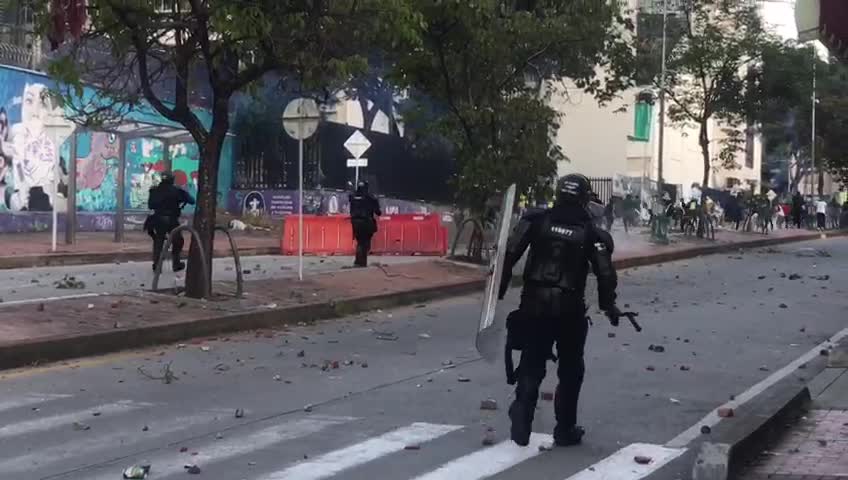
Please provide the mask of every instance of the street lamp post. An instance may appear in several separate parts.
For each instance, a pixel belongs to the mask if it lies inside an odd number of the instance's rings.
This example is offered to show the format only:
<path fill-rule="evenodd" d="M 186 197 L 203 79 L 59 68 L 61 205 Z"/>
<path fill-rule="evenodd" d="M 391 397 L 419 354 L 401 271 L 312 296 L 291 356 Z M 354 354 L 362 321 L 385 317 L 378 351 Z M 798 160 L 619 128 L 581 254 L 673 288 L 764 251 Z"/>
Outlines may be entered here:
<path fill-rule="evenodd" d="M 303 141 L 314 134 L 317 129 L 321 117 L 315 101 L 307 98 L 297 98 L 288 104 L 283 114 L 283 125 L 285 130 L 293 139 L 298 140 L 298 265 L 298 279 L 303 281 L 303 181 Z"/>

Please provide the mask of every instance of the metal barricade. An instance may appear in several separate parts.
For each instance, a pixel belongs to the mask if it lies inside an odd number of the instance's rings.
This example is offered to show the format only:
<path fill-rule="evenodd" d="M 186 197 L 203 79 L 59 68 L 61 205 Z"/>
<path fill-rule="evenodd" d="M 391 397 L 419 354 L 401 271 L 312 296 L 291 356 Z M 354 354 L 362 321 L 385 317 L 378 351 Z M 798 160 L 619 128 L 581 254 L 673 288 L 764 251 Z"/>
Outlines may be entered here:
<path fill-rule="evenodd" d="M 186 224 L 173 229 L 166 238 L 159 258 L 157 261 L 152 284 L 152 288 L 154 291 L 158 290 L 158 284 L 162 269 L 163 263 L 169 253 L 171 245 L 176 235 L 181 235 L 183 231 L 190 231 L 193 242 L 195 242 L 202 260 L 202 264 L 204 283 L 204 291 L 203 298 L 207 298 L 211 293 L 210 277 L 207 265 L 207 257 L 199 236 L 196 230 Z"/>
<path fill-rule="evenodd" d="M 236 273 L 236 297 L 240 299 L 243 295 L 243 272 L 241 266 L 240 258 L 235 241 L 228 228 L 219 225 L 215 227 L 215 230 L 223 232 L 227 236 L 232 251 Z M 210 296 L 211 294 L 211 287 L 210 289 Z"/>

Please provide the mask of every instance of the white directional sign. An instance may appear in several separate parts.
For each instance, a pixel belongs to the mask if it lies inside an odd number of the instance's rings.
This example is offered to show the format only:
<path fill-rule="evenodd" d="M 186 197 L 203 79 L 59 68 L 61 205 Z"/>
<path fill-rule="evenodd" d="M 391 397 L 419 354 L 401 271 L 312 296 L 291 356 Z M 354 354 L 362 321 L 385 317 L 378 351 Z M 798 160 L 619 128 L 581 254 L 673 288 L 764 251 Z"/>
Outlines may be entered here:
<path fill-rule="evenodd" d="M 767 194 L 769 201 L 774 201 L 774 200 L 777 196 L 777 195 L 773 190 L 769 190 L 769 191 Z"/>
<path fill-rule="evenodd" d="M 347 167 L 353 168 L 354 167 L 367 167 L 368 165 L 368 159 L 366 158 L 361 158 L 357 159 L 348 159 L 347 162 Z"/>
<path fill-rule="evenodd" d="M 357 129 L 348 139 L 344 144 L 345 148 L 349 151 L 354 158 L 359 158 L 371 147 L 371 142 Z"/>

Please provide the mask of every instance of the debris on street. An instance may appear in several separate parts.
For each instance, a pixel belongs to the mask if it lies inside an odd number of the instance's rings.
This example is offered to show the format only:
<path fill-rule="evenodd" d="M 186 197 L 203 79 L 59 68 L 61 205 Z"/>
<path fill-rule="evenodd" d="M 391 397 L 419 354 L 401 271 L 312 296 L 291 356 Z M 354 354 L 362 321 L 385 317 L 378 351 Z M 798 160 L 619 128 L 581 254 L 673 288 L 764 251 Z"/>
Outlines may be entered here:
<path fill-rule="evenodd" d="M 490 427 L 486 427 L 483 435 L 482 444 L 484 446 L 491 446 L 496 443 L 495 432 L 494 428 Z"/>
<path fill-rule="evenodd" d="M 197 465 L 193 464 L 189 464 L 184 466 L 184 468 L 188 474 L 200 474 L 201 470 Z"/>
<path fill-rule="evenodd" d="M 722 407 L 718 409 L 717 413 L 719 417 L 724 418 L 729 418 L 733 417 L 735 413 L 733 408 L 729 407 Z"/>
<path fill-rule="evenodd" d="M 649 351 L 652 351 L 656 353 L 661 353 L 665 352 L 665 350 L 664 346 L 660 345 L 655 345 L 651 344 L 649 347 Z"/>
<path fill-rule="evenodd" d="M 84 281 L 78 280 L 73 276 L 65 275 L 62 279 L 54 282 L 54 288 L 61 289 L 85 289 L 86 285 Z"/>
<path fill-rule="evenodd" d="M 235 418 L 239 419 L 244 417 L 244 410 L 240 408 L 239 408 L 235 410 L 235 415 L 234 413 Z"/>
<path fill-rule="evenodd" d="M 703 425 L 700 430 L 702 434 L 706 435 L 711 433 L 711 427 L 707 425 Z"/>
<path fill-rule="evenodd" d="M 490 398 L 482 401 L 481 402 L 480 410 L 496 410 L 498 409 L 498 405 L 496 400 Z"/>
<path fill-rule="evenodd" d="M 123 478 L 130 480 L 141 480 L 146 479 L 150 471 L 150 465 L 141 465 L 139 466 L 133 466 L 126 468 L 123 472 Z"/>
<path fill-rule="evenodd" d="M 73 427 L 74 431 L 87 431 L 91 429 L 92 428 L 88 425 L 84 423 L 80 422 L 74 422 Z"/>
<path fill-rule="evenodd" d="M 155 376 L 148 373 L 141 366 L 137 369 L 139 373 L 149 379 L 154 380 L 159 380 L 166 384 L 171 384 L 174 380 L 178 380 L 178 376 L 174 375 L 171 369 L 171 361 L 163 366 L 162 371 L 163 372 L 161 376 Z"/>
<path fill-rule="evenodd" d="M 650 464 L 652 461 L 652 457 L 640 455 L 634 456 L 634 460 L 637 464 L 644 465 Z"/>

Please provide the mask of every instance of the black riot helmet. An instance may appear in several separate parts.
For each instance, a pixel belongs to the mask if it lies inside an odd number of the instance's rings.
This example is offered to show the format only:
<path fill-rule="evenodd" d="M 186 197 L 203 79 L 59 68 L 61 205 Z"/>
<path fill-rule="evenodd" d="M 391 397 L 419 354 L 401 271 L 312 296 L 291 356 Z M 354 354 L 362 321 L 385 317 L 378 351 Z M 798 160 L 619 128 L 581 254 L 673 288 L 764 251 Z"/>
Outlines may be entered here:
<path fill-rule="evenodd" d="M 356 192 L 359 194 L 368 194 L 369 192 L 369 184 L 368 182 L 364 180 L 360 180 L 357 185 Z"/>
<path fill-rule="evenodd" d="M 557 186 L 557 198 L 556 203 L 561 204 L 570 204 L 585 205 L 590 201 L 592 193 L 591 183 L 587 177 L 581 174 L 569 174 L 559 179 Z"/>
<path fill-rule="evenodd" d="M 160 183 L 166 185 L 173 185 L 175 182 L 175 177 L 173 173 L 168 171 L 164 172 L 162 172 L 160 178 Z"/>

